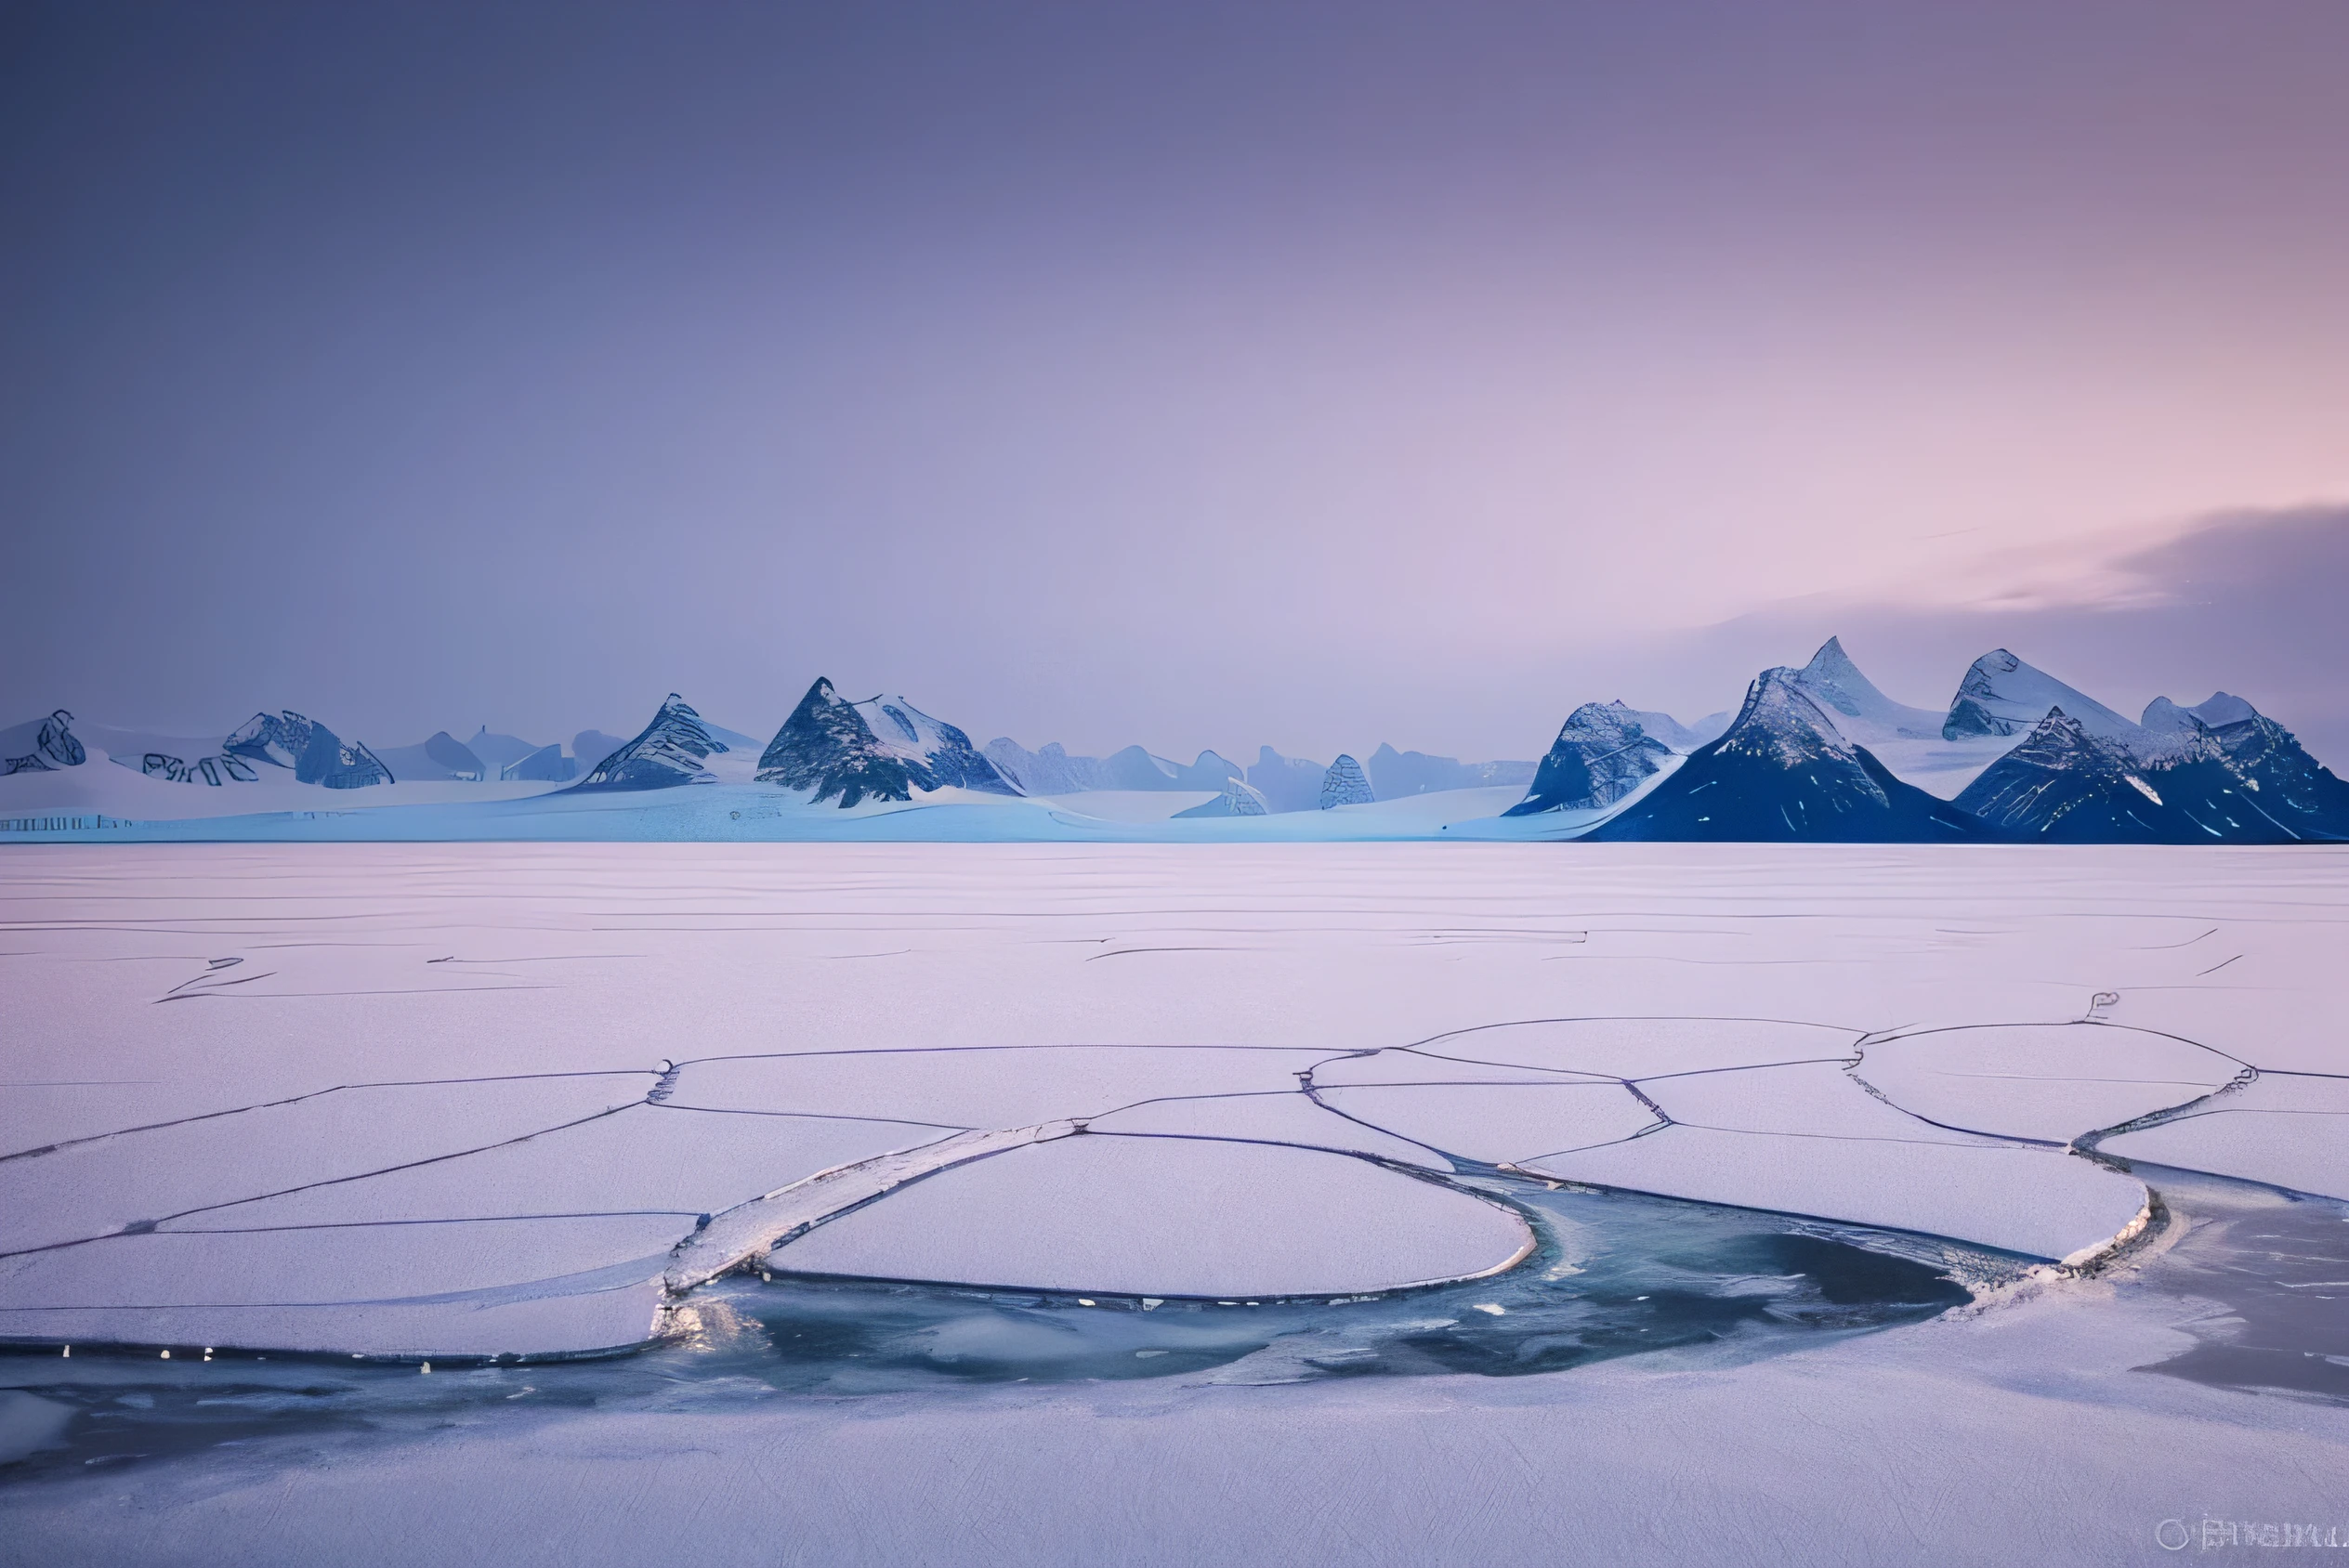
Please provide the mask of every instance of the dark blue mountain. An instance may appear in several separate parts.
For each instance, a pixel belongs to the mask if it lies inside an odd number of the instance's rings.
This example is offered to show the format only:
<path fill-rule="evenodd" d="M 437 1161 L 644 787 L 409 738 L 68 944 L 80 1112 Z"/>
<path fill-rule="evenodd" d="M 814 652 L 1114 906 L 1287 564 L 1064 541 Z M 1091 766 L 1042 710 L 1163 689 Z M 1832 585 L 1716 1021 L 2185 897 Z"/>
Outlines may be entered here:
<path fill-rule="evenodd" d="M 1673 774 L 1624 811 L 1581 837 L 1594 842 L 1669 841 L 1880 843 L 1886 842 L 1962 842 L 1996 836 L 1979 818 L 1894 777 L 1870 751 L 1848 741 L 1798 684 L 1799 672 L 1779 666 L 1754 680 L 1738 718 L 1720 738 L 1697 750 Z"/>
<path fill-rule="evenodd" d="M 1958 798 L 1957 804 L 2014 835 L 2036 842 L 2083 843 L 2274 843 L 2349 838 L 2349 788 L 2315 762 L 2281 726 L 2256 714 L 2212 729 L 2189 712 L 2159 700 L 2147 712 L 2147 738 L 2134 747 L 2093 732 L 2060 707 L 2052 710 L 2018 745 L 1992 764 Z"/>
<path fill-rule="evenodd" d="M 812 791 L 814 803 L 836 797 L 844 810 L 866 800 L 911 801 L 912 791 L 954 787 L 1004 794 L 1020 793 L 959 728 L 930 717 L 900 698 L 880 697 L 856 703 L 840 698 L 828 679 L 818 678 L 759 758 L 758 780 Z"/>

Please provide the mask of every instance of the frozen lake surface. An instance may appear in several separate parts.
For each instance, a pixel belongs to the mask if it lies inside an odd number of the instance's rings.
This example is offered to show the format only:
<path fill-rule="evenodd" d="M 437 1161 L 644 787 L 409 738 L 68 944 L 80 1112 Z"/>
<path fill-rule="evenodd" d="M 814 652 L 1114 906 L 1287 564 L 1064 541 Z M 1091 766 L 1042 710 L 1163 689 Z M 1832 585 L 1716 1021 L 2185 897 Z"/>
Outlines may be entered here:
<path fill-rule="evenodd" d="M 1135 844 L 45 845 L 0 856 L 0 1504 L 8 1561 L 621 1561 L 686 1539 L 716 1561 L 1397 1561 L 1674 1556 L 1693 1561 L 2009 1561 L 2016 1542 L 2087 1561 L 2146 1561 L 2168 1518 L 2349 1526 L 2349 1204 L 2339 963 L 2349 857 L 2342 852 L 1331 843 Z"/>

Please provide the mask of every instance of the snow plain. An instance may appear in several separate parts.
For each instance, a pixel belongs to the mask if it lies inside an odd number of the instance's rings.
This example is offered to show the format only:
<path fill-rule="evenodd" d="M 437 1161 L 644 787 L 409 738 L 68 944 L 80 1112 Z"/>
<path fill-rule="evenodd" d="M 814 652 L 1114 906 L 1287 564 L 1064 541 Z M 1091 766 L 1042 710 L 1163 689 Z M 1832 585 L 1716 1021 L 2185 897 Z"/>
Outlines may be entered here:
<path fill-rule="evenodd" d="M 20 1560 L 397 1561 L 479 1549 L 518 1562 L 637 1554 L 685 1535 L 712 1490 L 775 1499 L 763 1540 L 719 1540 L 717 1561 L 1462 1561 L 1537 1553 L 1573 1519 L 1643 1555 L 1709 1561 L 1996 1561 L 2019 1539 L 2095 1561 L 2149 1560 L 2155 1525 L 2205 1509 L 2296 1518 L 2334 1506 L 2349 1431 L 2342 1409 L 2132 1373 L 2177 1351 L 2199 1308 L 2127 1283 L 2146 1241 L 2103 1260 L 2163 1188 L 2159 1162 L 2336 1196 L 2348 1054 L 2335 1028 L 2349 855 L 2339 851 L 1527 844 L 367 844 L 18 846 L 0 859 L 0 1333 L 20 1345 L 227 1346 L 413 1357 L 591 1352 L 692 1329 L 705 1264 L 1168 1297 L 1355 1291 L 1485 1273 L 1524 1249 L 1524 1220 L 1469 1183 L 1479 1167 L 1922 1233 L 2082 1265 L 1957 1315 L 1773 1359 L 1636 1357 L 1498 1385 L 1455 1377 L 1306 1390 L 1166 1387 L 782 1406 L 765 1416 L 534 1417 L 450 1431 L 314 1474 L 269 1444 L 156 1473 L 128 1493 L 100 1472 L 12 1492 Z"/>

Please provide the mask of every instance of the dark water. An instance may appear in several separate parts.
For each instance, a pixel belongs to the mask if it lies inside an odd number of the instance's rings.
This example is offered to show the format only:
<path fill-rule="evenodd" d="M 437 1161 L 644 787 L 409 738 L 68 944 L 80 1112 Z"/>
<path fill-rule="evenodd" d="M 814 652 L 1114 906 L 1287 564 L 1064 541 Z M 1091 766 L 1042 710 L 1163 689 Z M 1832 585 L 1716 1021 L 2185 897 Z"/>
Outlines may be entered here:
<path fill-rule="evenodd" d="M 1503 1376 L 1561 1371 L 1597 1360 L 1699 1347 L 1727 1356 L 1760 1355 L 1932 1315 L 1971 1299 L 1965 1286 L 2012 1274 L 2022 1260 L 1923 1238 L 1806 1222 L 1775 1215 L 1492 1177 L 1485 1184 L 1525 1209 L 1542 1241 L 1535 1256 L 1505 1275 L 1471 1284 L 1349 1299 L 1209 1301 L 975 1291 L 828 1280 L 729 1275 L 694 1293 L 700 1330 L 680 1342 L 597 1361 L 417 1366 L 330 1358 L 222 1353 L 208 1361 L 126 1352 L 0 1356 L 0 1455 L 43 1444 L 0 1471 L 6 1482 L 294 1441 L 327 1447 L 445 1428 L 628 1409 L 735 1409 L 761 1401 L 932 1392 L 944 1398 L 969 1385 L 1142 1379 L 1257 1384 L 1449 1373 Z"/>

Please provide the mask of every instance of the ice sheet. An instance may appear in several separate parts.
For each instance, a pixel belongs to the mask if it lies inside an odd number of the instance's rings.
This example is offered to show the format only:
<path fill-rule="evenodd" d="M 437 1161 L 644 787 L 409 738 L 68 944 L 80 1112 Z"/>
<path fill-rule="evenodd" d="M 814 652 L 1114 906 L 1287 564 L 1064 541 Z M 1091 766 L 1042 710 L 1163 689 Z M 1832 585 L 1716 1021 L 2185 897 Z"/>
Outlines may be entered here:
<path fill-rule="evenodd" d="M 476 1084 L 360 1088 L 324 1092 L 296 1102 L 85 1141 L 45 1154 L 20 1156 L 0 1163 L 0 1177 L 10 1200 L 0 1208 L 0 1252 L 12 1252 L 147 1225 L 268 1194 L 352 1183 L 394 1167 L 417 1166 L 599 1117 L 639 1100 L 652 1080 L 647 1076 L 542 1077 Z"/>
<path fill-rule="evenodd" d="M 903 1188 L 882 1202 L 830 1222 L 770 1254 L 773 1266 L 797 1272 L 1154 1296 L 1252 1297 L 1361 1292 L 1504 1268 L 1531 1246 L 1531 1232 L 1514 1210 L 1350 1156 L 1187 1137 L 1088 1133 L 983 1159 Z"/>
<path fill-rule="evenodd" d="M 648 1104 L 521 1143 L 357 1182 L 230 1205 L 166 1227 L 177 1232 L 204 1226 L 354 1223 L 375 1219 L 490 1218 L 516 1214 L 655 1210 L 684 1216 L 671 1241 L 689 1231 L 696 1214 L 714 1213 L 837 1165 L 938 1139 L 939 1130 L 859 1119 L 706 1113 Z"/>
<path fill-rule="evenodd" d="M 694 1215 L 637 1214 L 461 1222 L 372 1222 L 326 1228 L 190 1232 L 124 1236 L 0 1261 L 0 1324 L 24 1313 L 72 1309 L 174 1309 L 185 1312 L 197 1338 L 219 1344 L 204 1316 L 218 1310 L 286 1304 L 343 1305 L 524 1286 L 642 1261 L 638 1279 L 660 1273 L 659 1261 L 694 1223 Z"/>
<path fill-rule="evenodd" d="M 1869 1043 L 1856 1074 L 1901 1108 L 1946 1126 L 2061 1144 L 2087 1133 L 2204 1096 L 2232 1079 L 2244 1065 L 2218 1052 L 2166 1035 L 2093 1022 L 2064 1025 L 1980 1026 L 1936 1030 Z"/>
<path fill-rule="evenodd" d="M 1552 1083 L 1537 1084 L 1428 1084 L 1325 1089 L 1317 1091 L 1319 1099 L 1343 1114 L 1446 1153 L 1494 1165 L 1516 1162 L 1555 1151 L 1619 1141 L 1659 1124 L 1655 1116 L 1628 1090 L 1615 1083 Z"/>
<path fill-rule="evenodd" d="M 1679 1117 L 1769 1133 L 1664 1130 L 1568 1175 L 1933 1231 L 2056 1255 L 2126 1221 L 2126 1183 L 2050 1155 L 2027 1162 L 1920 1123 L 1895 1144 L 1818 1131 L 1905 1119 L 1840 1071 L 1864 1036 L 1920 1040 L 1936 1025 L 2059 1025 L 2085 1016 L 2198 1040 L 2267 1069 L 2349 1070 L 2324 1005 L 2344 856 L 2329 849 L 2215 852 L 1324 844 L 930 845 L 244 845 L 9 848 L 0 923 L 0 1112 L 15 1149 L 309 1094 L 317 1098 L 0 1163 L 0 1222 L 24 1239 L 71 1240 L 155 1219 L 164 1229 L 660 1211 L 692 1223 L 820 1171 L 954 1134 L 1084 1116 L 1131 1129 L 1251 1138 L 1339 1126 L 1363 1149 L 1409 1160 L 1411 1145 L 1296 1102 L 1297 1071 L 1348 1096 L 1372 1083 L 1629 1078 Z M 217 1339 L 262 1329 L 416 1344 L 492 1310 L 224 1307 Z M 1637 1103 L 1619 1089 L 1447 1090 L 1418 1107 L 1493 1096 L 1442 1134 L 1455 1143 L 1576 1094 Z M 530 1310 L 556 1345 L 615 1344 L 652 1330 L 652 1297 L 632 1336 L 610 1338 L 609 1291 Z M 422 1078 L 481 1080 L 400 1089 L 337 1088 Z"/>
<path fill-rule="evenodd" d="M 1102 1132 L 1170 1133 L 1232 1140 L 1270 1142 L 1362 1153 L 1441 1171 L 1451 1170 L 1451 1163 L 1423 1145 L 1384 1132 L 1326 1109 L 1301 1091 L 1205 1096 L 1182 1096 L 1149 1100 L 1089 1120 L 1090 1130 Z"/>
<path fill-rule="evenodd" d="M 2237 1177 L 2302 1192 L 2349 1199 L 2349 1078 L 2263 1072 L 2250 1084 L 2189 1107 L 2173 1119 L 2102 1140 L 2097 1147 L 2112 1155 Z"/>
<path fill-rule="evenodd" d="M 1529 1169 L 1572 1180 L 1926 1233 L 2059 1261 L 2106 1245 L 2134 1222 L 2147 1199 L 2142 1184 L 2082 1159 L 1931 1127 L 1870 1096 L 1835 1064 L 1810 1064 L 1693 1073 L 1645 1079 L 1641 1086 L 1674 1125 L 1630 1142 L 1522 1162 Z"/>
<path fill-rule="evenodd" d="M 1942 1235 L 2044 1259 L 2060 1260 L 2104 1248 L 2135 1222 L 2146 1199 L 2142 1185 L 2075 1156 L 2014 1146 L 1726 1131 L 1677 1125 L 1630 1142 L 1524 1163 L 1526 1169 L 1566 1180 Z"/>
<path fill-rule="evenodd" d="M 1472 1076 L 1474 1065 L 1511 1066 L 1621 1078 L 1774 1063 L 1851 1057 L 1855 1032 L 1834 1026 L 1766 1018 L 1639 1016 L 1564 1018 L 1492 1024 L 1448 1033 L 1412 1046 L 1413 1055 L 1458 1065 L 1422 1076 Z M 1391 1052 L 1319 1070 L 1316 1081 L 1331 1083 L 1396 1081 L 1389 1073 L 1420 1071 Z"/>
<path fill-rule="evenodd" d="M 1030 1047 L 923 1047 L 689 1062 L 679 1072 L 671 1104 L 724 1109 L 785 1110 L 831 1115 L 900 1118 L 950 1129 L 1014 1127 L 1060 1117 L 1095 1116 L 1153 1097 L 1294 1090 L 1297 1075 L 1329 1054 L 1310 1048 L 1040 1046 Z"/>
<path fill-rule="evenodd" d="M 671 1061 L 767 1052 L 972 1045 L 1267 1046 L 1266 1063 L 1406 1045 L 1519 1067 L 1628 1076 L 1678 1114 L 1781 1128 L 1845 1113 L 1816 1094 L 1859 1041 L 1948 1025 L 2062 1025 L 2088 1014 L 2206 1043 L 2263 1071 L 2225 1109 L 2106 1141 L 2189 1140 L 2162 1157 L 2219 1166 L 2237 1132 L 2316 1126 L 2309 1158 L 2340 1147 L 2320 1073 L 2344 1073 L 2337 936 L 2349 902 L 2344 852 L 1201 844 L 12 847 L 0 854 L 0 1111 L 31 1141 L 357 1081 L 618 1069 L 639 1095 Z M 1537 1561 L 1560 1553 L 1736 1561 L 2007 1561 L 2019 1548 L 2082 1561 L 2153 1561 L 2156 1526 L 2175 1514 L 2331 1522 L 2349 1443 L 2341 1410 L 2136 1373 L 2187 1347 L 2188 1303 L 2131 1276 L 2059 1282 L 1987 1311 L 1775 1360 L 1637 1358 L 1558 1376 L 1276 1388 L 1004 1388 L 951 1402 L 768 1400 L 728 1415 L 675 1405 L 537 1412 L 531 1395 L 473 1427 L 324 1431 L 9 1488 L 7 1548 L 32 1561 L 573 1561 L 690 1549 L 710 1561 L 908 1563 L 1022 1561 Z M 1932 1143 L 1673 1128 L 1592 1155 L 1627 1184 L 1998 1237 L 2046 1256 L 2125 1215 L 2128 1183 L 2051 1150 L 1998 1148 L 1917 1124 Z M 707 1211 L 929 1130 L 641 1107 L 495 1152 L 239 1208 L 278 1221 L 502 1214 L 551 1191 L 583 1210 L 641 1205 Z M 454 1301 L 219 1307 L 201 1328 L 168 1308 L 124 1306 L 154 1273 L 97 1271 L 113 1303 L 12 1315 L 2 1332 L 53 1352 L 8 1358 L 12 1375 L 59 1377 L 59 1338 L 422 1353 L 583 1351 L 635 1342 L 663 1317 L 654 1277 L 499 1287 Z M 427 1248 L 361 1258 L 335 1244 L 267 1262 L 325 1279 L 342 1256 L 373 1290 L 473 1278 Z M 1088 1247 L 1150 1215 L 1148 1186 L 1075 1193 L 1072 1242 Z M 193 1002 L 156 1000 L 220 958 L 284 960 L 274 980 Z M 879 1219 L 1023 1153 L 906 1186 L 834 1225 Z M 1763 1074 L 1659 1075 L 1775 1061 L 1825 1062 L 1781 1099 Z M 711 1497 L 760 1498 L 760 1530 L 710 1533 Z M 0 1217 L 19 1212 L 42 1159 L 0 1162 Z M 381 1135 L 428 1152 L 444 1128 L 413 1114 Z M 526 1268 L 596 1256 L 585 1222 Z M 2247 1173 L 2283 1182 L 2282 1145 L 2260 1132 Z M 1189 1116 L 1250 1101 L 1173 1101 L 1109 1117 Z M 1223 1156 L 1170 1202 L 1224 1197 Z M 1256 1223 L 1251 1204 L 1223 1200 L 1217 1222 Z"/>

